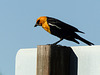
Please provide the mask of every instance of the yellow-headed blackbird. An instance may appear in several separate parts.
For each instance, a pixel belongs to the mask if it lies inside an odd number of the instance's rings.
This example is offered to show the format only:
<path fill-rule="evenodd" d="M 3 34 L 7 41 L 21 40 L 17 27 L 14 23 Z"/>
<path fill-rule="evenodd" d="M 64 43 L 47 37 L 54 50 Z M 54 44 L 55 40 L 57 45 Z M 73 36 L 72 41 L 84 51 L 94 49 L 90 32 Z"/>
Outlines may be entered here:
<path fill-rule="evenodd" d="M 50 17 L 44 16 L 42 16 L 38 18 L 34 27 L 38 26 L 42 26 L 42 28 L 51 34 L 52 34 L 60 38 L 61 39 L 53 44 L 56 44 L 63 40 L 64 39 L 72 41 L 78 44 L 80 43 L 76 40 L 76 39 L 80 40 L 85 43 L 89 45 L 94 45 L 94 44 L 88 41 L 81 37 L 77 34 L 76 33 L 76 32 L 85 33 L 81 31 L 80 31 L 76 28 L 72 26 L 57 19 Z"/>

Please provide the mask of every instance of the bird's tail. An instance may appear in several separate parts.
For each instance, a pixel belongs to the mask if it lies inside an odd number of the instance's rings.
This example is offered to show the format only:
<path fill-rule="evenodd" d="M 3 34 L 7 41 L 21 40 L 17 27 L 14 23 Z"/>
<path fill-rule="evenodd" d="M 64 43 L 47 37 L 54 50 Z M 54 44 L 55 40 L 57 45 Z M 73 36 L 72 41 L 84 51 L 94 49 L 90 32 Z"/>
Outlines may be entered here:
<path fill-rule="evenodd" d="M 75 39 L 78 39 L 90 46 L 93 45 L 94 45 L 94 44 L 90 42 L 79 36 Z"/>

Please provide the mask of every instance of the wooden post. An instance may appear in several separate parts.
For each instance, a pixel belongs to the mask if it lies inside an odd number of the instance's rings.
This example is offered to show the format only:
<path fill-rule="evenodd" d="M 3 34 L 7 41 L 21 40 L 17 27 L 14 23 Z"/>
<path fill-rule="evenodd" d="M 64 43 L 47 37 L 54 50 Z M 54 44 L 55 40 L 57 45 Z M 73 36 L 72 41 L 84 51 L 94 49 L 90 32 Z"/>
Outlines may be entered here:
<path fill-rule="evenodd" d="M 73 51 L 70 47 L 61 46 L 57 45 L 39 45 L 37 48 L 37 75 L 77 75 L 77 57 Z"/>

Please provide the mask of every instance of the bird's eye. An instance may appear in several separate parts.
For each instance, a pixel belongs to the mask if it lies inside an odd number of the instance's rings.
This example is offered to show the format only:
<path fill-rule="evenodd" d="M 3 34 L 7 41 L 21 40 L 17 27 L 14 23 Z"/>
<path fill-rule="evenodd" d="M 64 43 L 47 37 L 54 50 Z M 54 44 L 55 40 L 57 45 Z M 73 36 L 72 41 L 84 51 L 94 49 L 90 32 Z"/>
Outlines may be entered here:
<path fill-rule="evenodd" d="M 38 19 L 37 24 L 39 24 L 40 20 L 39 21 Z"/>

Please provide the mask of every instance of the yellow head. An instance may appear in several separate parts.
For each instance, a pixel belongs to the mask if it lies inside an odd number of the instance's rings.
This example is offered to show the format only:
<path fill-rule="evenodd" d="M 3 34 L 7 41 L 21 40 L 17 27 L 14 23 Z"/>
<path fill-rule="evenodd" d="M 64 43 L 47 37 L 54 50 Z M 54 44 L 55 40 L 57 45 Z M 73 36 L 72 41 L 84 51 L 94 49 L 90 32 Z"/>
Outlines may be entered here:
<path fill-rule="evenodd" d="M 47 17 L 46 16 L 43 16 L 39 17 L 36 21 L 36 23 L 34 27 L 38 26 L 42 26 L 47 20 Z"/>

